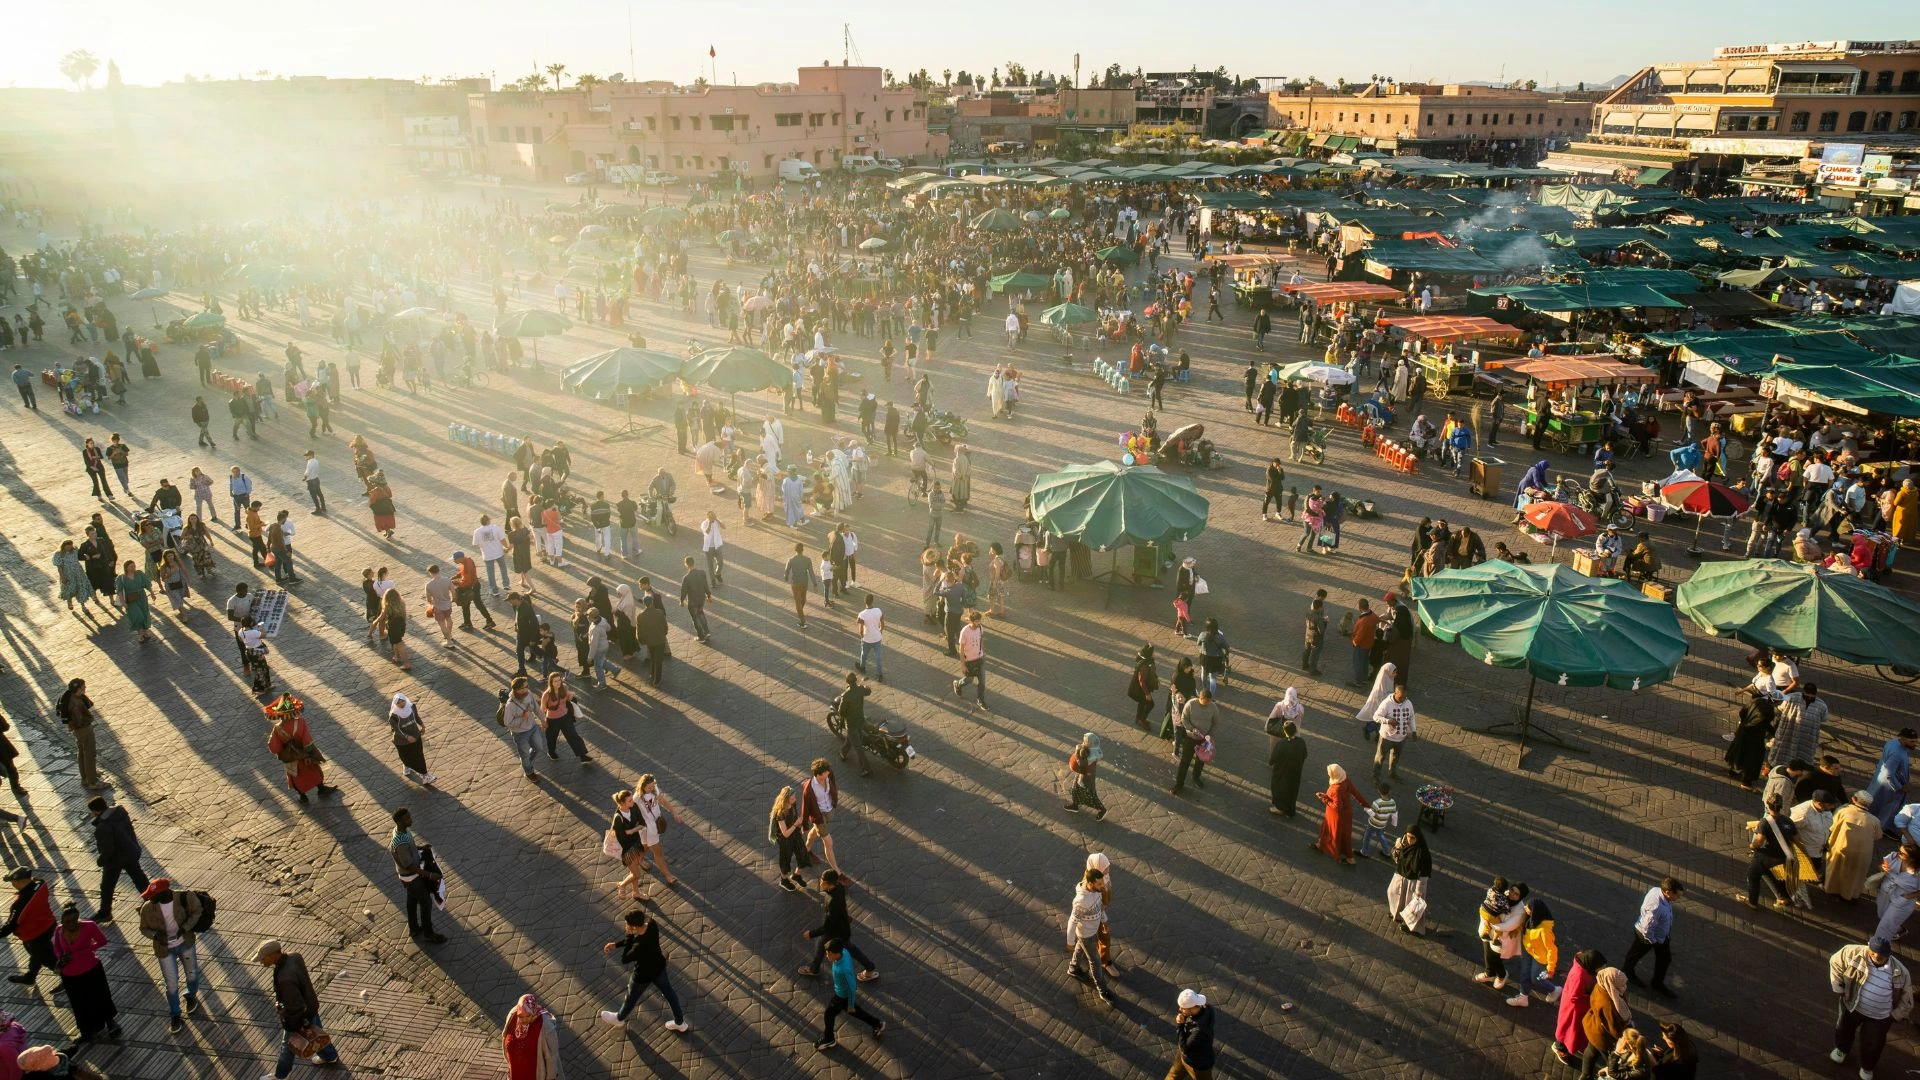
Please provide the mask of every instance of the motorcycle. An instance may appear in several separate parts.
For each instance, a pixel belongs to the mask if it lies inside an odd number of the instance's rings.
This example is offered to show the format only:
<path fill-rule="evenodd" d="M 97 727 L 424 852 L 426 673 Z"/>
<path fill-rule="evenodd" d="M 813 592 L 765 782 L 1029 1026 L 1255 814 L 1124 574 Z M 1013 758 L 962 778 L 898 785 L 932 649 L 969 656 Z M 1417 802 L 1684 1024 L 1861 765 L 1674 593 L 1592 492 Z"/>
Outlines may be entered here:
<path fill-rule="evenodd" d="M 903 729 L 890 728 L 884 721 L 878 722 L 869 721 L 863 728 L 862 747 L 866 752 L 880 757 L 897 769 L 904 769 L 917 754 L 911 744 L 909 734 Z M 827 720 L 830 730 L 837 736 L 844 736 L 846 725 L 837 707 L 829 707 Z"/>
<path fill-rule="evenodd" d="M 639 521 L 669 537 L 676 535 L 677 528 L 670 505 L 676 500 L 672 497 L 661 497 L 647 492 L 638 502 L 638 517 Z"/>

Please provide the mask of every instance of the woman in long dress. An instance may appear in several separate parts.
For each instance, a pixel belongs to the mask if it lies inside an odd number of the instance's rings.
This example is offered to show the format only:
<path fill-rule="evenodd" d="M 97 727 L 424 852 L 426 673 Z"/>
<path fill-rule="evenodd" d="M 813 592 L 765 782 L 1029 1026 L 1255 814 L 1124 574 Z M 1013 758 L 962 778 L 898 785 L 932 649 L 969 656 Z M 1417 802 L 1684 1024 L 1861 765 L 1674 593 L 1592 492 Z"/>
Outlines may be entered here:
<path fill-rule="evenodd" d="M 836 515 L 845 513 L 853 505 L 853 478 L 850 460 L 844 450 L 837 447 L 829 453 L 827 468 L 833 491 L 832 510 Z"/>
<path fill-rule="evenodd" d="M 1574 1066 L 1587 1045 L 1583 1022 L 1590 1004 L 1598 972 L 1607 966 L 1604 957 L 1594 949 L 1585 949 L 1575 955 L 1562 989 L 1555 1026 L 1555 1037 L 1551 1050 L 1563 1064 Z"/>
<path fill-rule="evenodd" d="M 133 560 L 126 560 L 123 565 L 123 573 L 115 582 L 115 590 L 121 597 L 125 611 L 128 630 L 136 633 L 139 641 L 144 642 L 152 640 L 149 595 L 151 580 L 147 574 L 139 569 L 138 563 Z"/>
<path fill-rule="evenodd" d="M 390 703 L 389 722 L 396 753 L 401 760 L 407 777 L 425 786 L 433 784 L 436 779 L 428 770 L 424 752 L 424 723 L 416 704 L 404 694 L 395 694 Z"/>
<path fill-rule="evenodd" d="M 1351 828 L 1354 810 L 1366 810 L 1367 803 L 1347 777 L 1345 770 L 1339 764 L 1329 764 L 1327 768 L 1329 786 L 1326 792 L 1317 793 L 1318 798 L 1326 808 L 1317 842 L 1310 844 L 1310 849 L 1318 850 L 1349 865 L 1355 864 L 1352 846 Z"/>
<path fill-rule="evenodd" d="M 63 991 L 78 1028 L 78 1035 L 65 1051 L 70 1055 L 78 1053 L 82 1044 L 95 1040 L 103 1031 L 108 1039 L 119 1039 L 123 1033 L 117 1022 L 117 1010 L 103 966 L 96 954 L 98 949 L 108 944 L 108 940 L 96 922 L 81 919 L 74 904 L 67 904 L 62 908 L 60 923 L 54 930 L 52 944 Z"/>
<path fill-rule="evenodd" d="M 397 523 L 395 504 L 392 491 L 382 472 L 376 471 L 368 478 L 367 499 L 369 508 L 373 518 L 374 530 L 383 534 L 386 539 L 392 540 Z"/>
<path fill-rule="evenodd" d="M 1397 667 L 1392 661 L 1382 662 L 1368 697 L 1354 717 L 1364 724 L 1373 720 L 1381 702 L 1392 694 L 1397 675 Z"/>
<path fill-rule="evenodd" d="M 75 610 L 75 600 L 85 605 L 93 596 L 95 591 L 82 564 L 78 550 L 73 541 L 69 539 L 62 542 L 61 546 L 52 559 L 59 572 L 60 588 L 59 598 L 65 601 L 69 611 Z"/>
<path fill-rule="evenodd" d="M 997 418 L 1003 413 L 1005 406 L 1005 387 L 1002 369 L 996 366 L 989 377 L 987 385 L 987 395 L 990 406 L 990 415 Z"/>
<path fill-rule="evenodd" d="M 558 1025 L 553 1015 L 544 1008 L 532 993 L 522 996 L 508 1015 L 503 1027 L 502 1040 L 508 1080 L 563 1080 L 562 1060 L 558 1048 Z"/>
<path fill-rule="evenodd" d="M 1743 789 L 1751 791 L 1764 766 L 1768 740 L 1773 737 L 1776 725 L 1777 704 L 1769 693 L 1762 693 L 1749 685 L 1747 702 L 1742 706 L 1734 736 L 1725 753 L 1729 773 L 1738 779 Z"/>
<path fill-rule="evenodd" d="M 970 498 L 971 480 L 971 450 L 965 443 L 955 444 L 950 476 L 949 499 L 953 510 L 957 512 L 964 511 Z"/>
<path fill-rule="evenodd" d="M 1409 826 L 1389 853 L 1396 869 L 1387 889 L 1387 906 L 1396 930 L 1403 933 L 1420 934 L 1427 917 L 1424 905 L 1432 872 L 1431 852 L 1417 821 Z M 1423 901 L 1421 914 L 1409 922 L 1402 914 L 1416 897 Z"/>
<path fill-rule="evenodd" d="M 81 564 L 95 592 L 110 595 L 115 591 L 115 578 L 118 565 L 116 548 L 103 526 L 91 525 L 86 530 L 86 538 L 77 549 Z"/>

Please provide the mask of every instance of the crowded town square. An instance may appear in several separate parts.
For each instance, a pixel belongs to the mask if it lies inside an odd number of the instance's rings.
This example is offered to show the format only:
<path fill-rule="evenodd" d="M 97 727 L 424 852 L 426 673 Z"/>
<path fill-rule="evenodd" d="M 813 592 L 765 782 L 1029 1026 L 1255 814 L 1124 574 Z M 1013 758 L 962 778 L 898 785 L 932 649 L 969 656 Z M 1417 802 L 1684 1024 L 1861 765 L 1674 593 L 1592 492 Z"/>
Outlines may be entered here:
<path fill-rule="evenodd" d="M 483 1078 L 699 1076 L 1888 1077 L 1915 1067 L 1906 918 L 1920 900 L 1920 789 L 1908 788 L 1920 660 L 1914 417 L 1920 415 L 1914 218 L 1855 228 L 1817 203 L 1675 193 L 1657 219 L 1726 222 L 1709 289 L 1585 212 L 1632 187 L 1526 165 L 1417 169 L 1084 162 L 946 150 L 919 163 L 692 181 L 419 176 L 348 196 L 296 193 L 180 210 L 102 184 L 82 199 L 23 169 L 0 173 L 0 361 L 16 388 L 0 421 L 0 743 L 14 974 L 0 991 L 0 1076 Z M 1875 273 L 1816 283 L 1733 260 L 1758 233 L 1842 259 L 1873 246 Z M 1411 215 L 1463 189 L 1432 233 L 1344 211 Z M 1810 319 L 1827 358 L 1795 367 L 1786 336 Z M 1526 236 L 1544 255 L 1453 272 Z M 1585 215 L 1549 253 L 1547 211 Z"/>

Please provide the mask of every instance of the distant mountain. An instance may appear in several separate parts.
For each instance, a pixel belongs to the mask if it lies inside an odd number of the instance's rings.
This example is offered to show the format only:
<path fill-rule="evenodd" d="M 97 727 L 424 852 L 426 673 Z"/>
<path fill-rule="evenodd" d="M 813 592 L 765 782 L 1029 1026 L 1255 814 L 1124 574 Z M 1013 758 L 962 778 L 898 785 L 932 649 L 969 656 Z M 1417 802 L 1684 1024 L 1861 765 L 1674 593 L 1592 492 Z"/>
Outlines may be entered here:
<path fill-rule="evenodd" d="M 1603 82 L 1586 82 L 1583 87 L 1589 91 L 1614 89 L 1632 77 L 1630 74 L 1621 74 Z M 1574 91 L 1580 88 L 1581 83 L 1575 82 L 1536 87 L 1536 89 L 1549 92 L 1562 91 Z M 1493 87 L 1505 86 L 1509 84 L 1492 80 L 1467 80 L 1458 85 Z"/>

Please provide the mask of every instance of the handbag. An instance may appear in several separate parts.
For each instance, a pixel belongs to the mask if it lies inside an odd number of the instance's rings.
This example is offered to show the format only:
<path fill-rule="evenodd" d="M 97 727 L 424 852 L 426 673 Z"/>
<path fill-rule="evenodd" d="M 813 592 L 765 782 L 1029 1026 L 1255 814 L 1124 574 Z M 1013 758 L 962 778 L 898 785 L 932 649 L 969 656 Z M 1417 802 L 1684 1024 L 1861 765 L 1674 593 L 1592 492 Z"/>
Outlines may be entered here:
<path fill-rule="evenodd" d="M 617 859 L 621 857 L 622 851 L 618 836 L 614 828 L 610 827 L 605 832 L 603 837 L 602 852 L 608 857 Z"/>
<path fill-rule="evenodd" d="M 298 1031 L 288 1033 L 287 1046 L 296 1057 L 307 1058 L 318 1054 L 331 1046 L 332 1039 L 331 1035 L 309 1022 Z"/>
<path fill-rule="evenodd" d="M 1424 917 L 1428 907 L 1426 899 L 1422 896 L 1414 895 L 1403 907 L 1400 914 L 1401 920 L 1409 931 L 1413 931 Z"/>
<path fill-rule="evenodd" d="M 1195 595 L 1205 595 L 1210 592 L 1210 588 L 1206 580 L 1202 577 L 1196 576 L 1193 582 L 1193 591 Z"/>
<path fill-rule="evenodd" d="M 1194 758 L 1203 763 L 1211 763 L 1214 759 L 1215 754 L 1214 743 L 1210 736 L 1203 736 L 1199 743 L 1194 748 Z"/>

